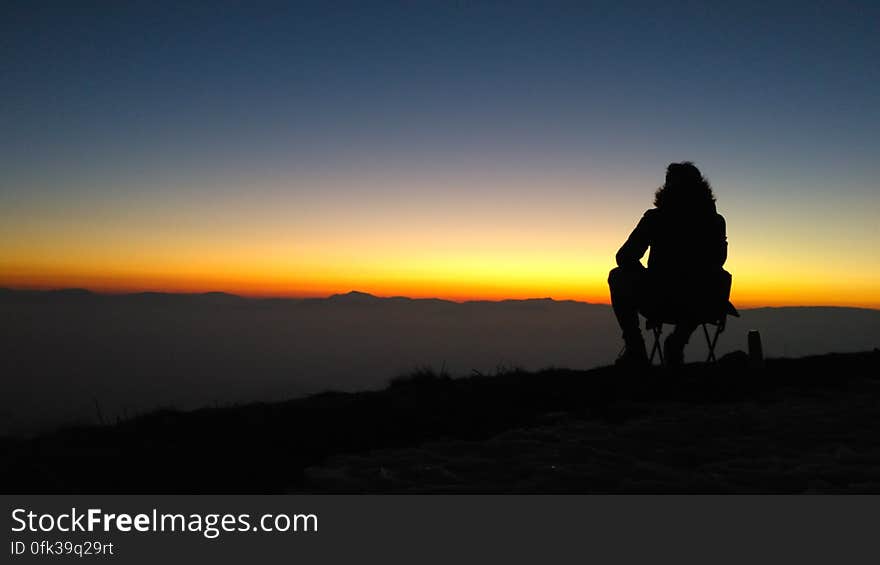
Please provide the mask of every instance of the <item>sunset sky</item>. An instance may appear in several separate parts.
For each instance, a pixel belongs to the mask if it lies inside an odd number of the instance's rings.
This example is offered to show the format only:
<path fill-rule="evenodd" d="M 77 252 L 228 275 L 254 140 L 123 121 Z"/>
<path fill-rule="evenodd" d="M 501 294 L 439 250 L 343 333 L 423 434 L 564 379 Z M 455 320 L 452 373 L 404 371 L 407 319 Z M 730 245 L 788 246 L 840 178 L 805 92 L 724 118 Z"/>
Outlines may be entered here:
<path fill-rule="evenodd" d="M 356 289 L 381 295 L 434 296 L 454 299 L 543 297 L 608 302 L 606 279 L 617 249 L 648 207 L 670 161 L 693 160 L 713 183 L 720 211 L 727 220 L 734 303 L 742 307 L 769 305 L 848 305 L 880 308 L 880 135 L 880 3 L 730 3 L 452 2 L 178 3 L 108 2 L 4 3 L 0 27 L 0 286 L 19 288 L 83 287 L 99 291 L 224 291 L 257 296 L 317 296 Z"/>

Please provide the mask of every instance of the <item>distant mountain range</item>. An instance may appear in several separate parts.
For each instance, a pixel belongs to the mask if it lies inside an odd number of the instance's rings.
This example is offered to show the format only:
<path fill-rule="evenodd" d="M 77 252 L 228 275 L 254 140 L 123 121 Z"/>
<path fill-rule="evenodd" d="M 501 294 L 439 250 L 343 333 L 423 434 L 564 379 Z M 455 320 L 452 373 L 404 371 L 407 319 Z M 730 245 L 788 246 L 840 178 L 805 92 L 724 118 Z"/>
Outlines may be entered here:
<path fill-rule="evenodd" d="M 552 366 L 582 369 L 612 363 L 620 349 L 619 332 L 609 305 L 542 299 L 455 302 L 437 299 L 383 298 L 356 291 L 323 298 L 295 299 L 277 298 L 255 299 L 217 292 L 198 294 L 147 293 L 108 295 L 78 289 L 35 291 L 0 289 L 0 371 L 4 376 L 0 408 L 0 433 L 54 426 L 62 422 L 113 419 L 164 406 L 183 408 L 259 400 L 276 400 L 331 389 L 348 391 L 381 388 L 393 377 L 426 365 L 456 375 L 493 373 L 498 367 L 534 370 Z M 871 350 L 880 344 L 880 310 L 830 307 L 784 307 L 741 310 L 742 318 L 731 320 L 719 343 L 719 354 L 745 348 L 748 329 L 760 329 L 767 356 L 799 357 L 804 355 Z M 698 331 L 686 352 L 689 360 L 705 359 L 704 338 Z"/>
<path fill-rule="evenodd" d="M 25 290 L 0 287 L 0 301 L 11 302 L 40 302 L 86 300 L 115 300 L 120 301 L 143 300 L 219 300 L 255 302 L 322 303 L 374 304 L 391 302 L 442 303 L 448 304 L 525 303 L 547 303 L 551 302 L 576 303 L 572 300 L 555 300 L 551 298 L 503 299 L 495 301 L 485 300 L 471 300 L 460 302 L 437 298 L 413 298 L 402 296 L 381 297 L 365 292 L 354 290 L 344 293 L 333 294 L 327 297 L 305 298 L 272 297 L 260 298 L 251 298 L 225 292 L 215 291 L 200 293 L 180 293 L 149 291 L 130 293 L 100 293 L 81 288 L 70 288 L 47 290 Z"/>

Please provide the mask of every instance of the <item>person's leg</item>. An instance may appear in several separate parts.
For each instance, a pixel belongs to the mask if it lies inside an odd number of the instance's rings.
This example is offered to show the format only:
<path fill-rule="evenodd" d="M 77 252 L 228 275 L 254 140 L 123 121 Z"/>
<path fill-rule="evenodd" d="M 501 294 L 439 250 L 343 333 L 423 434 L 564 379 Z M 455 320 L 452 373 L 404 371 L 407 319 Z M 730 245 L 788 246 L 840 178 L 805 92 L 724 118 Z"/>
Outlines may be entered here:
<path fill-rule="evenodd" d="M 639 360 L 647 360 L 646 350 L 639 323 L 639 306 L 644 284 L 645 274 L 645 269 L 639 265 L 634 267 L 617 267 L 610 272 L 608 280 L 613 310 L 623 333 L 623 337 L 626 347 L 625 356 Z"/>
<path fill-rule="evenodd" d="M 672 366 L 682 365 L 684 361 L 684 349 L 688 342 L 693 332 L 698 326 L 698 324 L 689 322 L 681 322 L 676 325 L 674 330 L 666 339 L 664 343 L 664 355 L 667 365 Z"/>
<path fill-rule="evenodd" d="M 641 291 L 641 284 L 644 274 L 642 268 L 617 267 L 610 271 L 608 281 L 613 310 L 625 337 L 636 334 L 641 335 L 638 316 L 639 304 L 639 298 Z"/>

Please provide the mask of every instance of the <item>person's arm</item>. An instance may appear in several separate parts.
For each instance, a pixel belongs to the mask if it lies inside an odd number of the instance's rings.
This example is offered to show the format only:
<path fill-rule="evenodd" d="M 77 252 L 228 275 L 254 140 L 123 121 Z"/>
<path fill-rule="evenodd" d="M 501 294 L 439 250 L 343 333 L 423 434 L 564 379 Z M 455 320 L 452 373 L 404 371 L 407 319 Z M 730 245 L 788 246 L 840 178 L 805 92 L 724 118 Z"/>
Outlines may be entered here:
<path fill-rule="evenodd" d="M 620 248 L 616 255 L 616 261 L 618 265 L 622 267 L 639 263 L 645 253 L 650 245 L 653 222 L 651 218 L 651 212 L 649 209 L 643 216 L 624 244 Z"/>

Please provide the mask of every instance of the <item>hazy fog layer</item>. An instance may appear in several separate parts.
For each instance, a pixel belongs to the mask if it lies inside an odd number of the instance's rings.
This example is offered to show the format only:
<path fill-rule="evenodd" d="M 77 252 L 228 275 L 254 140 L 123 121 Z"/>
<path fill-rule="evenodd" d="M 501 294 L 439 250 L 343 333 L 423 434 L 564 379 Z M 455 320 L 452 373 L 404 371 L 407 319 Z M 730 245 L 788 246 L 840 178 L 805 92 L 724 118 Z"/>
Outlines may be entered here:
<path fill-rule="evenodd" d="M 277 400 L 328 389 L 353 390 L 384 386 L 391 377 L 424 365 L 445 369 L 456 376 L 514 366 L 532 369 L 554 366 L 585 368 L 612 363 L 620 348 L 619 333 L 609 306 L 546 300 L 455 303 L 431 300 L 381 299 L 355 294 L 317 300 L 249 300 L 226 295 L 155 295 L 101 296 L 84 293 L 26 293 L 0 292 L 0 372 L 3 376 L 3 393 L 0 397 L 0 433 L 23 431 L 70 421 L 110 420 L 163 406 L 184 408 L 258 400 Z M 761 331 L 767 356 L 789 356 L 870 349 L 880 344 L 880 311 L 842 308 L 769 308 L 743 311 L 741 319 L 732 319 L 720 341 L 719 354 L 746 347 L 746 332 L 752 327 Z M 696 333 L 687 351 L 688 359 L 703 360 L 706 350 L 701 333 Z"/>

